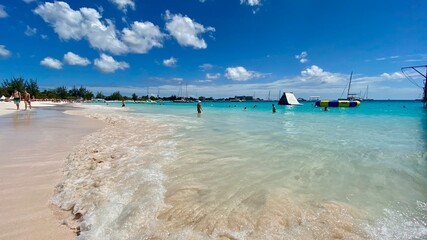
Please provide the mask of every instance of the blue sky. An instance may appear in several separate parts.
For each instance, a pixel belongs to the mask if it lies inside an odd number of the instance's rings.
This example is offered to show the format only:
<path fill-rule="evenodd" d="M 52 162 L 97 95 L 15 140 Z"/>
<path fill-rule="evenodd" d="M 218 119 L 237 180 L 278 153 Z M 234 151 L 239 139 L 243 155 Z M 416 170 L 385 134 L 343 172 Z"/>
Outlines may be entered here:
<path fill-rule="evenodd" d="M 262 98 L 277 98 L 280 91 L 293 91 L 297 97 L 306 98 L 313 95 L 331 99 L 340 97 L 353 70 L 352 92 L 364 95 L 369 84 L 369 97 L 380 99 L 408 99 L 421 98 L 422 90 L 410 83 L 400 71 L 401 66 L 427 65 L 427 0 L 366 1 L 272 0 L 98 0 L 89 1 L 77 0 L 50 1 L 28 0 L 5 0 L 0 3 L 0 80 L 20 77 L 36 79 L 42 88 L 84 86 L 95 92 L 102 91 L 105 95 L 117 90 L 126 95 L 134 93 L 140 96 L 148 94 L 168 96 L 179 93 L 180 86 L 187 91 L 188 96 L 202 96 L 225 97 L 240 95 L 249 95 Z"/>

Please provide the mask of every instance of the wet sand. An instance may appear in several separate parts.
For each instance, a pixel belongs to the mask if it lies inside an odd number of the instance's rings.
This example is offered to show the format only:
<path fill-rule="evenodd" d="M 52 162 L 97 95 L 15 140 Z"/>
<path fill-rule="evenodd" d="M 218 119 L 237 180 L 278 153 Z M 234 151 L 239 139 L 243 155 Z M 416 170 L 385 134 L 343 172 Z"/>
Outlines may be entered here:
<path fill-rule="evenodd" d="M 62 176 L 62 167 L 67 156 L 82 137 L 104 126 L 100 121 L 82 117 L 63 114 L 61 107 L 48 106 L 56 104 L 35 104 L 32 111 L 14 110 L 15 105 L 8 103 L 0 103 L 0 211 L 3 215 L 0 219 L 0 239 L 74 239 L 76 235 L 72 230 L 62 224 L 62 220 L 68 216 L 68 212 L 61 211 L 55 206 L 51 205 L 49 201 L 53 193 L 55 185 L 59 183 Z M 22 110 L 25 104 L 21 103 Z"/>

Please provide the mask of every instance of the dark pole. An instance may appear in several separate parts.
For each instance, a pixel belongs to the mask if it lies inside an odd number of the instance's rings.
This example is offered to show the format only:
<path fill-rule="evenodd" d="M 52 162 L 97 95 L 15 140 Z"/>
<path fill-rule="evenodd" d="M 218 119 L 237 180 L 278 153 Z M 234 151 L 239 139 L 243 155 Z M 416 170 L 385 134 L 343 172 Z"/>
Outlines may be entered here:
<path fill-rule="evenodd" d="M 425 77 L 424 84 L 424 93 L 423 100 L 421 101 L 426 102 L 427 102 L 427 65 L 426 68 L 426 75 L 423 77 Z"/>

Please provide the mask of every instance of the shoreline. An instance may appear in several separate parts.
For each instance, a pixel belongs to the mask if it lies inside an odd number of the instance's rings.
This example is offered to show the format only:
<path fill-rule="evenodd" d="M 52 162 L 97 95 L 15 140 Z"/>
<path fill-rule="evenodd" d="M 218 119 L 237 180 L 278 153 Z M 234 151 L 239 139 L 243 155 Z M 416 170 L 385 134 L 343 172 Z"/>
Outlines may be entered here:
<path fill-rule="evenodd" d="M 0 102 L 0 116 L 2 116 L 18 112 L 25 111 L 31 111 L 40 108 L 52 107 L 64 105 L 70 105 L 70 103 L 62 102 L 43 101 L 39 101 L 31 102 L 32 108 L 36 108 L 34 109 L 29 109 L 25 110 L 25 104 L 22 100 L 20 103 L 20 109 L 18 110 L 16 109 L 16 105 L 12 102 Z"/>
<path fill-rule="evenodd" d="M 55 206 L 50 202 L 56 186 L 63 177 L 63 168 L 67 157 L 83 137 L 103 127 L 102 121 L 82 116 L 75 116 L 65 113 L 62 108 L 57 111 L 59 105 L 69 105 L 64 103 L 40 102 L 32 102 L 33 109 L 25 111 L 24 103 L 20 105 L 21 110 L 17 111 L 13 103 L 0 103 L 0 127 L 3 136 L 0 140 L 0 149 L 2 153 L 2 159 L 0 159 L 0 212 L 2 212 L 2 220 L 0 220 L 0 239 L 27 239 L 30 235 L 32 239 L 75 239 L 76 235 L 74 231 L 65 225 L 63 219 L 70 215 L 69 211 L 64 211 Z M 72 107 L 79 107 L 75 104 L 71 104 Z"/>

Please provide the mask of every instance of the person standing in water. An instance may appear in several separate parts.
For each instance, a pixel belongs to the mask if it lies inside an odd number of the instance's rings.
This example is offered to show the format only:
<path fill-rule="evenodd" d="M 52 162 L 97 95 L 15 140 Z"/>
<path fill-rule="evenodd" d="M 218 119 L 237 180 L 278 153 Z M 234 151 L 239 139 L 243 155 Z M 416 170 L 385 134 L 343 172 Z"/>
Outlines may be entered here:
<path fill-rule="evenodd" d="M 15 104 L 16 104 L 17 110 L 19 110 L 19 106 L 21 98 L 21 93 L 16 90 L 18 89 L 14 89 L 14 91 L 11 97 L 11 99 L 12 97 Z"/>
<path fill-rule="evenodd" d="M 30 111 L 32 107 L 31 106 L 31 97 L 29 93 L 28 93 L 26 89 L 25 88 L 24 95 L 24 100 L 25 106 L 25 110 L 27 110 L 27 106 L 29 106 Z"/>
<path fill-rule="evenodd" d="M 125 107 L 125 104 L 123 99 L 122 102 L 122 107 Z"/>
<path fill-rule="evenodd" d="M 272 112 L 275 113 L 276 113 L 276 109 L 275 104 L 272 104 Z"/>
<path fill-rule="evenodd" d="M 203 110 L 202 109 L 201 102 L 199 99 L 197 105 L 197 110 L 198 114 L 201 114 Z"/>

